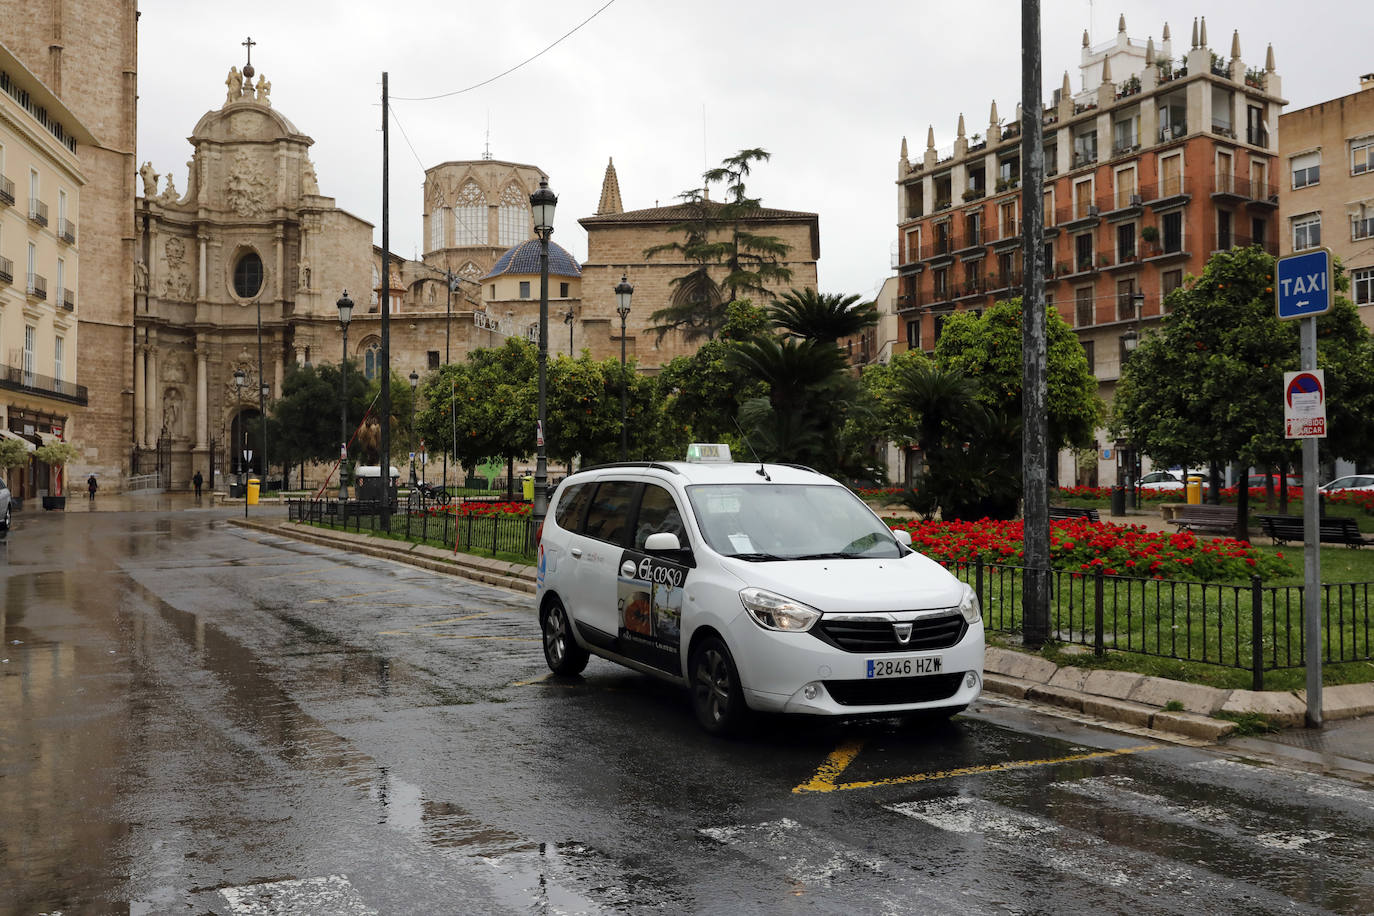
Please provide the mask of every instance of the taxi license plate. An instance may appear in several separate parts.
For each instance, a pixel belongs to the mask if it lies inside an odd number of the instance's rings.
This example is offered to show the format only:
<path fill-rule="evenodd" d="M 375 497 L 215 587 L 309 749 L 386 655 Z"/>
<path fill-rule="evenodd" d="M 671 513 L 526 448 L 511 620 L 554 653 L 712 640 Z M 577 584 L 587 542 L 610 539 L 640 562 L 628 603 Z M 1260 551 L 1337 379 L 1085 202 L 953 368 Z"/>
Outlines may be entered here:
<path fill-rule="evenodd" d="M 867 659 L 866 679 L 896 677 L 907 677 L 942 673 L 942 656 L 893 659 Z"/>

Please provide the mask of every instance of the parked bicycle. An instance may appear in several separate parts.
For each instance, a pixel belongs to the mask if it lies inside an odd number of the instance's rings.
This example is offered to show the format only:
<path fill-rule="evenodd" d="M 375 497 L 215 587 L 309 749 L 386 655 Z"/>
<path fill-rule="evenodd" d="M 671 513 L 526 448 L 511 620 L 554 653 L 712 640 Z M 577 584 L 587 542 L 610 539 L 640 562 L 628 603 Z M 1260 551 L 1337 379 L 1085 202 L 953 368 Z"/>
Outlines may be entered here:
<path fill-rule="evenodd" d="M 442 486 L 438 486 L 421 481 L 415 485 L 415 489 L 428 501 L 443 505 L 448 504 L 452 498 L 451 494 Z"/>

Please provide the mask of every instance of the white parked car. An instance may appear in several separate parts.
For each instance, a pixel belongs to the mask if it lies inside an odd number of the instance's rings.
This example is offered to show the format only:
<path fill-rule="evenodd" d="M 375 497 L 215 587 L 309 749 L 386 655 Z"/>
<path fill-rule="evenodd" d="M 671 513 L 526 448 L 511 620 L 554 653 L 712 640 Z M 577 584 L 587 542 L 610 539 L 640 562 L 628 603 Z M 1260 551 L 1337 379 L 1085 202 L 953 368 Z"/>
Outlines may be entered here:
<path fill-rule="evenodd" d="M 891 531 L 852 491 L 821 474 L 795 466 L 733 463 L 725 445 L 693 445 L 686 462 L 616 464 L 575 473 L 561 483 L 552 499 L 538 546 L 537 600 L 546 660 L 555 674 L 580 674 L 592 653 L 689 688 L 696 717 L 707 731 L 719 734 L 736 730 L 751 710 L 824 715 L 953 715 L 979 696 L 983 682 L 984 636 L 978 600 L 972 589 L 934 561 L 912 550 L 908 533 Z"/>
<path fill-rule="evenodd" d="M 1173 472 L 1166 470 L 1155 470 L 1142 476 L 1139 485 L 1142 489 L 1159 490 L 1181 490 L 1185 488 L 1185 482 Z"/>
<path fill-rule="evenodd" d="M 0 531 L 9 531 L 11 520 L 11 493 L 4 479 L 0 477 Z"/>
<path fill-rule="evenodd" d="M 1323 493 L 1329 493 L 1344 490 L 1374 490 L 1374 476 L 1368 475 L 1351 475 L 1337 478 L 1319 487 L 1319 491 Z"/>

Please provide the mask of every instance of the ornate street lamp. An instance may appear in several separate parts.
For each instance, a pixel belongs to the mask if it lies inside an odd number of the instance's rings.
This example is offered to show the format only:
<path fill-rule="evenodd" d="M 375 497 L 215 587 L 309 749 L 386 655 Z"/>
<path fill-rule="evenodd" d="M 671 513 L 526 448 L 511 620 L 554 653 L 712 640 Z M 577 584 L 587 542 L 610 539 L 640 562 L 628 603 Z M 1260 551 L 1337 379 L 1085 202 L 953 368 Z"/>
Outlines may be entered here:
<path fill-rule="evenodd" d="M 341 391 L 340 405 L 341 409 L 341 437 L 339 473 L 339 500 L 341 505 L 347 501 L 346 477 L 347 445 L 348 441 L 347 420 L 347 387 L 346 383 L 347 341 L 347 332 L 354 304 L 345 288 L 340 299 L 336 301 L 342 333 L 343 346 L 340 365 Z"/>
<path fill-rule="evenodd" d="M 236 401 L 241 403 L 243 398 L 243 389 L 246 384 L 246 371 L 240 367 L 233 370 L 233 377 L 236 393 Z M 240 486 L 243 486 L 246 473 L 246 469 L 244 465 L 246 459 L 241 453 L 237 462 L 240 479 Z M 240 422 L 240 428 L 244 435 L 245 446 L 247 439 L 247 433 Z"/>
<path fill-rule="evenodd" d="M 623 273 L 621 280 L 614 288 L 617 304 L 617 312 L 621 320 L 621 405 L 622 409 L 621 422 L 621 461 L 628 461 L 627 432 L 627 389 L 626 366 L 626 322 L 631 309 L 633 287 L 628 283 L 627 274 Z"/>
<path fill-rule="evenodd" d="M 534 228 L 540 239 L 540 297 L 538 358 L 537 367 L 538 389 L 536 437 L 536 461 L 533 504 L 531 516 L 535 532 L 540 530 L 547 512 L 547 463 L 544 433 L 546 414 L 546 373 L 548 342 L 548 261 L 549 239 L 552 233 L 557 196 L 549 187 L 546 178 L 541 177 L 539 188 L 530 197 Z"/>
<path fill-rule="evenodd" d="M 414 428 L 416 409 L 416 398 L 419 376 L 416 371 L 412 370 L 408 377 L 412 391 L 412 405 L 410 423 L 410 481 L 412 488 L 416 485 L 415 444 Z"/>

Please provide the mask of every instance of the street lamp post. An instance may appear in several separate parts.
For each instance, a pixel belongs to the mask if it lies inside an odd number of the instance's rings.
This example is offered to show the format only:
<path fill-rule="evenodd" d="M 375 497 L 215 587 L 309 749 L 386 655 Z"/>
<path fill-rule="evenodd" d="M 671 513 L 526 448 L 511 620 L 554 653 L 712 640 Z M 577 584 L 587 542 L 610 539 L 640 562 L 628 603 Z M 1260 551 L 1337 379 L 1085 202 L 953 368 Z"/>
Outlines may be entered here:
<path fill-rule="evenodd" d="M 546 178 L 541 177 L 539 188 L 530 197 L 534 228 L 540 239 L 540 275 L 539 338 L 537 368 L 538 389 L 536 439 L 536 461 L 533 504 L 531 516 L 536 532 L 541 528 L 547 511 L 547 463 L 544 433 L 546 414 L 546 374 L 548 342 L 548 261 L 549 239 L 552 233 L 557 196 L 549 187 Z"/>
<path fill-rule="evenodd" d="M 346 383 L 347 361 L 347 330 L 354 304 L 345 289 L 341 297 L 336 303 L 338 309 L 343 341 L 340 369 L 340 390 L 341 426 L 339 478 L 339 501 L 341 505 L 347 501 L 346 477 L 347 445 L 348 441 L 347 420 L 347 387 Z"/>
<path fill-rule="evenodd" d="M 265 490 L 267 482 L 268 462 L 267 437 L 267 419 L 265 405 L 268 388 L 264 381 L 263 370 L 262 337 L 261 304 L 260 298 L 257 304 L 258 364 L 259 394 L 259 403 L 262 428 L 261 458 L 264 468 L 262 473 L 260 487 Z"/>
<path fill-rule="evenodd" d="M 245 447 L 239 456 L 240 460 L 238 464 L 239 472 L 239 485 L 241 489 L 245 488 L 247 471 L 246 465 L 247 457 L 247 431 L 240 422 L 240 428 L 243 434 Z M 236 400 L 241 404 L 243 397 L 243 389 L 246 384 L 246 371 L 241 368 L 236 368 L 233 373 L 233 377 L 236 393 Z M 244 496 L 246 502 L 246 489 L 244 489 Z"/>
<path fill-rule="evenodd" d="M 1139 344 L 1139 327 L 1144 299 L 1144 293 L 1138 289 L 1132 293 L 1131 298 L 1134 313 L 1132 326 L 1122 336 L 1122 367 Z M 1127 482 L 1128 505 L 1133 508 L 1139 507 L 1140 500 L 1139 483 L 1139 456 L 1137 447 L 1132 442 L 1125 451 Z"/>
<path fill-rule="evenodd" d="M 417 483 L 415 457 L 415 430 L 416 398 L 419 376 L 416 371 L 412 370 L 408 377 L 412 391 L 412 403 L 410 423 L 410 482 L 413 489 Z"/>
<path fill-rule="evenodd" d="M 448 298 L 446 317 L 445 352 L 444 363 L 446 367 L 450 364 L 450 334 L 451 316 L 453 295 L 458 287 L 459 277 L 450 271 L 447 274 Z M 443 461 L 443 474 L 441 487 L 446 489 L 448 484 L 447 477 L 447 452 L 444 452 Z M 450 401 L 450 415 L 451 425 L 454 421 L 454 415 L 455 409 L 451 398 Z"/>
<path fill-rule="evenodd" d="M 621 281 L 614 287 L 617 304 L 617 311 L 621 321 L 621 461 L 628 461 L 627 430 L 627 390 L 626 365 L 626 322 L 631 309 L 633 286 L 628 283 L 627 274 L 623 273 Z"/>

